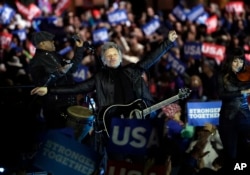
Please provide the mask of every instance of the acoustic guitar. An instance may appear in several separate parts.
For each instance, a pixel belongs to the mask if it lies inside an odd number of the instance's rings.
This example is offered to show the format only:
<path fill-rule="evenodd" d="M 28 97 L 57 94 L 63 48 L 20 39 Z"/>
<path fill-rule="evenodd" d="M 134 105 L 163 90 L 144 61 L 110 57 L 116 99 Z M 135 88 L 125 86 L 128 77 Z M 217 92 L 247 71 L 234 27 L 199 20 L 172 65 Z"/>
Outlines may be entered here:
<path fill-rule="evenodd" d="M 186 98 L 190 95 L 191 91 L 190 89 L 186 88 L 183 88 L 179 89 L 179 93 L 176 95 L 160 102 L 153 105 L 149 107 L 148 108 L 146 104 L 142 99 L 138 99 L 128 104 L 118 104 L 112 105 L 106 108 L 105 109 L 102 116 L 103 116 L 102 120 L 103 120 L 104 129 L 107 133 L 108 137 L 110 137 L 109 134 L 109 129 L 111 122 L 112 118 L 117 117 L 115 118 L 134 119 L 146 119 L 146 118 L 150 113 L 155 111 L 178 100 Z"/>

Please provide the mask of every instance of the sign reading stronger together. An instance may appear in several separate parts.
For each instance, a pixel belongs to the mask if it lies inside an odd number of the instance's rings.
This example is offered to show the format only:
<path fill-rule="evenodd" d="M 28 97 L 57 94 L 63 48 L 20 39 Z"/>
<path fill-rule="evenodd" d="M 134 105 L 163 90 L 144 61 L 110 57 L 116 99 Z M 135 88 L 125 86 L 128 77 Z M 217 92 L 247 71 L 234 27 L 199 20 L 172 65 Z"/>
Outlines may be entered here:
<path fill-rule="evenodd" d="M 188 102 L 187 105 L 188 123 L 189 125 L 198 126 L 204 126 L 205 123 L 210 123 L 216 125 L 220 124 L 219 123 L 219 114 L 221 105 L 221 101 L 213 101 L 211 102 Z"/>
<path fill-rule="evenodd" d="M 52 131 L 54 132 L 49 132 L 43 144 L 41 149 L 36 156 L 34 165 L 42 170 L 52 173 L 54 175 L 70 174 L 79 175 L 87 175 L 92 174 L 96 167 L 97 155 L 94 150 L 92 150 L 88 147 L 79 143 L 75 140 L 59 132 Z"/>

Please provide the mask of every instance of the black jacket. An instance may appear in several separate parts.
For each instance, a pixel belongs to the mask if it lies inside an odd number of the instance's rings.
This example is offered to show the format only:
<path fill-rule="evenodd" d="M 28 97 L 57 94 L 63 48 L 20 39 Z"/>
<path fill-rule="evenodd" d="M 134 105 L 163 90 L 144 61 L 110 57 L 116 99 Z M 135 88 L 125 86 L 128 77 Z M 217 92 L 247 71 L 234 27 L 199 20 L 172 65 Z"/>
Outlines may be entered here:
<path fill-rule="evenodd" d="M 126 66 L 117 68 L 116 71 L 106 67 L 104 67 L 91 78 L 78 85 L 71 87 L 52 88 L 52 87 L 48 88 L 48 92 L 53 94 L 84 93 L 91 92 L 96 90 L 97 106 L 99 107 L 99 111 L 103 107 L 108 107 L 106 106 L 117 104 L 117 102 L 115 99 L 115 88 L 114 77 L 121 75 L 121 73 L 125 77 L 127 84 L 130 84 L 126 90 L 127 91 L 132 90 L 134 95 L 134 99 L 130 99 L 130 101 L 125 101 L 122 103 L 127 103 L 139 98 L 142 99 L 149 105 L 153 104 L 153 99 L 151 95 L 145 82 L 142 77 L 142 74 L 158 61 L 159 61 L 164 54 L 175 44 L 169 41 L 166 41 L 161 43 L 157 49 L 143 58 L 138 63 L 134 64 L 130 64 Z"/>
<path fill-rule="evenodd" d="M 68 64 L 64 59 L 62 56 L 55 52 L 46 51 L 46 50 L 37 49 L 35 54 L 31 60 L 30 63 L 30 68 L 32 79 L 36 86 L 41 86 L 45 84 L 48 85 L 53 86 L 65 84 L 72 83 L 72 73 L 74 73 L 77 69 L 84 56 L 84 47 L 79 48 L 77 47 L 73 58 L 70 63 L 72 63 L 72 67 L 64 72 L 60 67 L 62 67 L 67 64 Z M 49 77 L 53 76 L 50 82 L 46 82 L 51 78 Z"/>
<path fill-rule="evenodd" d="M 71 61 L 67 63 L 61 55 L 54 51 L 50 52 L 45 50 L 37 49 L 35 54 L 30 62 L 30 70 L 33 82 L 37 86 L 43 86 L 54 87 L 62 85 L 71 85 L 75 83 L 73 79 L 72 73 L 76 71 L 80 63 L 84 57 L 85 50 L 84 47 L 76 47 L 75 54 L 74 52 L 74 57 Z M 55 108 L 55 105 L 62 106 L 68 106 L 76 104 L 76 100 L 75 96 L 71 96 L 62 94 L 60 96 L 56 95 L 50 95 L 42 97 L 39 97 L 38 101 L 42 100 L 43 108 Z M 70 63 L 71 67 L 66 69 L 62 68 L 67 64 Z"/>
<path fill-rule="evenodd" d="M 219 77 L 218 81 L 219 85 L 219 94 L 221 101 L 222 99 L 222 104 L 220 112 L 220 118 L 223 119 L 233 119 L 239 115 L 242 115 L 246 117 L 250 117 L 250 112 L 247 101 L 247 96 L 245 96 L 241 94 L 241 90 L 245 89 L 250 88 L 250 83 L 248 82 L 243 82 L 237 79 L 237 76 L 232 72 L 227 75 L 220 74 Z"/>

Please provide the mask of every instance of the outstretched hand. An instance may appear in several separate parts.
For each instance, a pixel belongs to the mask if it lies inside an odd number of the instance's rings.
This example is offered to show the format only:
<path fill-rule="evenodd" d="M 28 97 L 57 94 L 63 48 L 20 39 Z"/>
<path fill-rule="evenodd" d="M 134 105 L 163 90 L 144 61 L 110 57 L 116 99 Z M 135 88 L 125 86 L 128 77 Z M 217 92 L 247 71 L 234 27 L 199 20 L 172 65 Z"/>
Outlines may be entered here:
<path fill-rule="evenodd" d="M 32 89 L 30 93 L 31 95 L 35 95 L 36 94 L 40 96 L 42 96 L 46 95 L 48 91 L 47 87 L 37 87 L 33 89 Z"/>
<path fill-rule="evenodd" d="M 174 42 L 178 37 L 178 36 L 175 30 L 170 30 L 168 34 L 168 39 L 172 42 Z"/>

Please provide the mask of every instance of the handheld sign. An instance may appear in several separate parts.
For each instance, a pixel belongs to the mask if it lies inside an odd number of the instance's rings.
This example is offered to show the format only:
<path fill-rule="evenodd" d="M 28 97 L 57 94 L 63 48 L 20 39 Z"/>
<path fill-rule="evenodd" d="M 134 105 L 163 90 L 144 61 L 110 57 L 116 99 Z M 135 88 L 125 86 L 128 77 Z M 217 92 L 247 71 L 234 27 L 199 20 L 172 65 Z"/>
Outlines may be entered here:
<path fill-rule="evenodd" d="M 219 123 L 219 114 L 221 105 L 221 101 L 212 101 L 210 102 L 189 102 L 188 101 L 187 106 L 188 124 L 194 126 L 203 126 L 207 123 L 210 123 L 214 125 L 218 125 Z"/>
<path fill-rule="evenodd" d="M 109 152 L 118 153 L 127 153 L 135 155 L 144 155 L 146 154 L 148 149 L 152 147 L 158 147 L 163 133 L 163 129 L 164 123 L 161 119 L 149 119 L 145 120 L 137 119 L 129 119 L 113 118 L 111 124 L 112 131 L 111 132 L 111 136 L 109 140 L 109 144 L 107 149 Z"/>
<path fill-rule="evenodd" d="M 97 153 L 93 150 L 85 145 L 81 144 L 71 137 L 66 135 L 62 131 L 58 130 L 50 130 L 47 134 L 40 150 L 35 157 L 34 166 L 40 169 L 51 173 L 54 175 L 70 174 L 79 175 L 88 175 L 94 172 L 96 168 L 97 160 Z"/>

